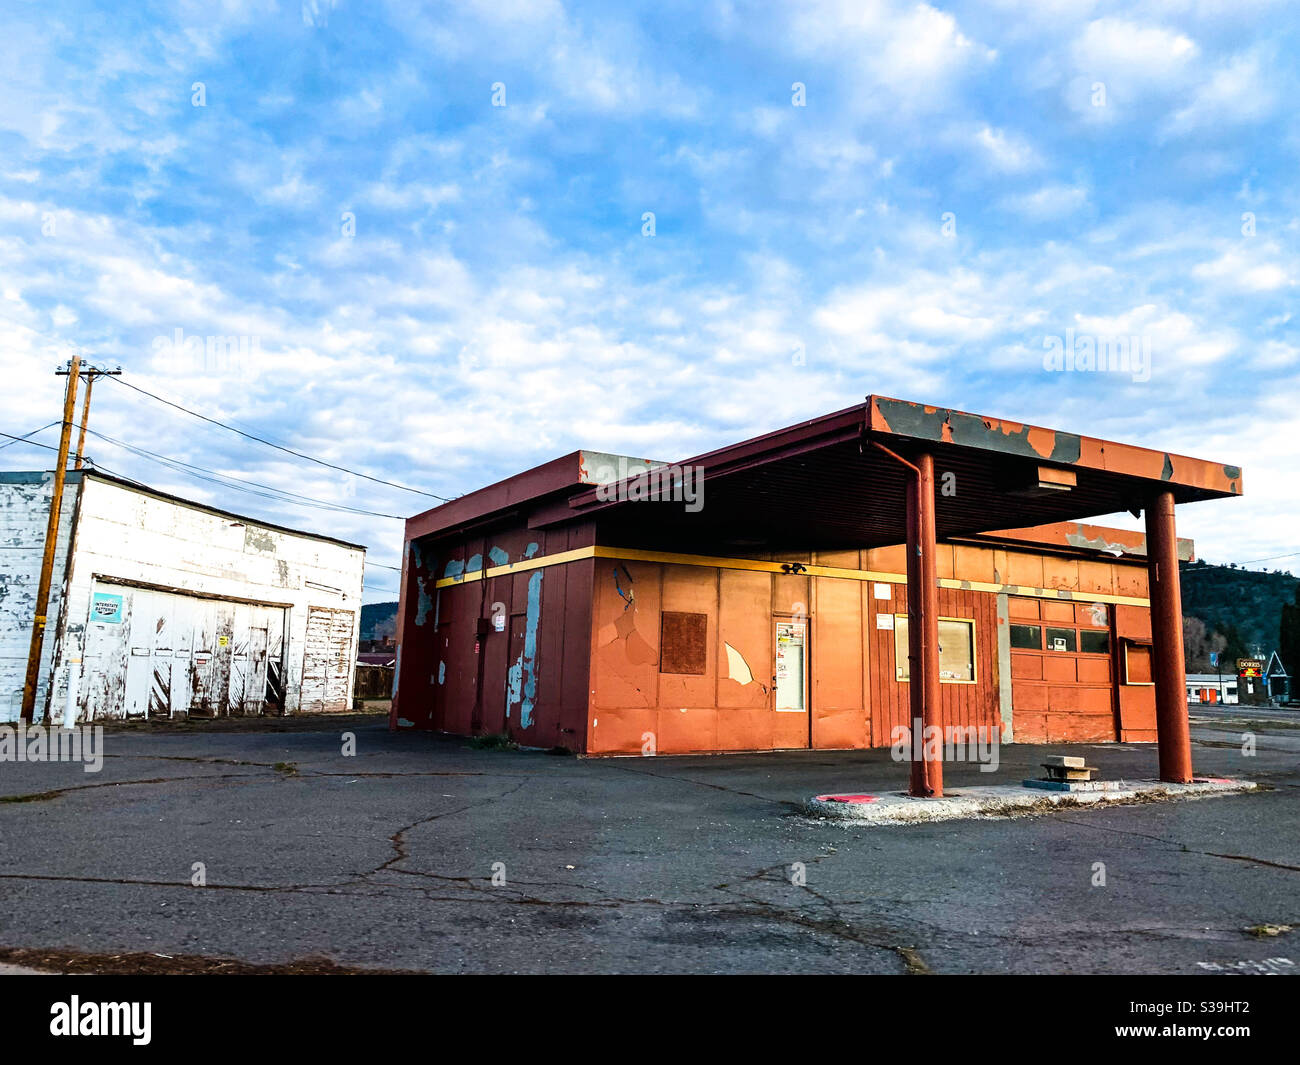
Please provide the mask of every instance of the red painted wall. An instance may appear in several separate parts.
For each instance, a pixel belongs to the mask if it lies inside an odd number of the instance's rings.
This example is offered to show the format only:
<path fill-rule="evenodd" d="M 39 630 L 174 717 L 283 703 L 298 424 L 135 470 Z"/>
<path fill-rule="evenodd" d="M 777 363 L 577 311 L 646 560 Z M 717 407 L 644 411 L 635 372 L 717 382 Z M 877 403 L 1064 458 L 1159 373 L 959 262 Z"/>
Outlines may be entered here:
<path fill-rule="evenodd" d="M 408 548 L 398 615 L 399 671 L 390 724 L 394 728 L 428 729 L 461 735 L 502 733 L 523 746 L 582 750 L 585 745 L 589 638 L 591 619 L 592 560 L 527 570 L 435 588 L 435 583 L 465 564 L 471 572 L 591 545 L 594 533 L 588 523 L 543 531 L 511 526 L 460 539 L 414 541 Z M 530 650 L 530 592 L 535 587 L 535 618 Z M 525 723 L 526 700 L 531 702 L 531 720 Z"/>

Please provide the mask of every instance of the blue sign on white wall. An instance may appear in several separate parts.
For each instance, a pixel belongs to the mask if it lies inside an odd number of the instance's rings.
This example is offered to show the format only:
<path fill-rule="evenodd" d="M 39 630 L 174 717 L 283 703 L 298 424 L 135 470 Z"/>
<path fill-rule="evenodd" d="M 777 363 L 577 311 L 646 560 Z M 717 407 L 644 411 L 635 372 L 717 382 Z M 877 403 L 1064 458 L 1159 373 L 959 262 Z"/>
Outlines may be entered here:
<path fill-rule="evenodd" d="M 90 619 L 92 623 L 101 623 L 120 624 L 122 620 L 123 596 L 109 593 L 96 592 L 93 596 Z"/>

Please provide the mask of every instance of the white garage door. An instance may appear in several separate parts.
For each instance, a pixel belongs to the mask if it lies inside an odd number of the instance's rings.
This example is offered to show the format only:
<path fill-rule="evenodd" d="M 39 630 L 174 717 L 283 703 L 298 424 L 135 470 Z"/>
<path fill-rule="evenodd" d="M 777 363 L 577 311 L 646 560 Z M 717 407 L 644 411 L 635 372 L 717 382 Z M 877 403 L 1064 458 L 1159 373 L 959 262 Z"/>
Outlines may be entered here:
<path fill-rule="evenodd" d="M 305 711 L 340 711 L 350 709 L 353 668 L 353 634 L 354 612 L 310 607 L 307 620 L 300 708 Z"/>

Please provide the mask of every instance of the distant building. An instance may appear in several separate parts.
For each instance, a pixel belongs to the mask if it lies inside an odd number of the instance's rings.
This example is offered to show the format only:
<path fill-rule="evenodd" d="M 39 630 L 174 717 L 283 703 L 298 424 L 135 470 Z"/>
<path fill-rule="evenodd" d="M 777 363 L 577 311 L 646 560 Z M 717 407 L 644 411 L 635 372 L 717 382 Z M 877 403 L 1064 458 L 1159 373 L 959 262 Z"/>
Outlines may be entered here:
<path fill-rule="evenodd" d="M 1265 689 L 1271 701 L 1285 703 L 1290 701 L 1291 695 L 1290 677 L 1278 654 L 1275 650 L 1270 656 L 1264 671 L 1264 683 Z"/>
<path fill-rule="evenodd" d="M 1222 674 L 1185 674 L 1189 704 L 1229 704 L 1234 705 L 1239 702 L 1238 685 L 1238 677 L 1233 671 Z"/>
<path fill-rule="evenodd" d="M 34 718 L 65 723 L 104 719 L 346 710 L 350 707 L 366 548 L 325 536 L 275 526 L 92 471 L 69 472 L 63 502 Z M 53 477 L 49 472 L 0 473 L 0 722 L 19 719 Z"/>

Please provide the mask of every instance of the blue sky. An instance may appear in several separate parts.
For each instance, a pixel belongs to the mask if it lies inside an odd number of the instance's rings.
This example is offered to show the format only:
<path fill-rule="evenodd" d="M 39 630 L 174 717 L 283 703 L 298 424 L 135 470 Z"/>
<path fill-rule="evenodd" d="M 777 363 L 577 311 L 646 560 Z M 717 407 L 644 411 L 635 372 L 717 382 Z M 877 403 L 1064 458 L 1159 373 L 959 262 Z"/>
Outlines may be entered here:
<path fill-rule="evenodd" d="M 451 497 L 578 447 L 675 460 L 883 393 L 1221 460 L 1244 466 L 1246 498 L 1184 508 L 1180 529 L 1210 561 L 1245 561 L 1297 550 L 1296 470 L 1300 469 L 1300 346 L 1293 309 L 1300 269 L 1297 13 L 1285 2 L 1002 0 L 967 5 L 901 2 L 664 4 L 243 2 L 110 5 L 5 0 L 0 21 L 0 343 L 9 387 L 0 396 L 0 431 L 22 434 L 58 417 L 61 385 L 52 372 L 73 343 L 143 388 L 340 464 Z M 295 461 L 103 382 L 91 425 L 111 437 L 222 473 L 365 509 L 406 515 L 425 508 L 421 498 Z M 400 522 L 300 509 L 196 480 L 97 439 L 88 450 L 101 465 L 190 497 L 367 543 L 378 565 L 398 563 Z M 1047 371 L 1045 344 L 1068 336 L 1138 337 L 1151 373 Z M 211 358 L 167 342 L 182 337 L 249 337 L 248 354 Z M 0 449 L 0 468 L 34 468 L 49 454 L 20 445 Z M 391 598 L 397 575 L 376 566 L 367 599 Z"/>

